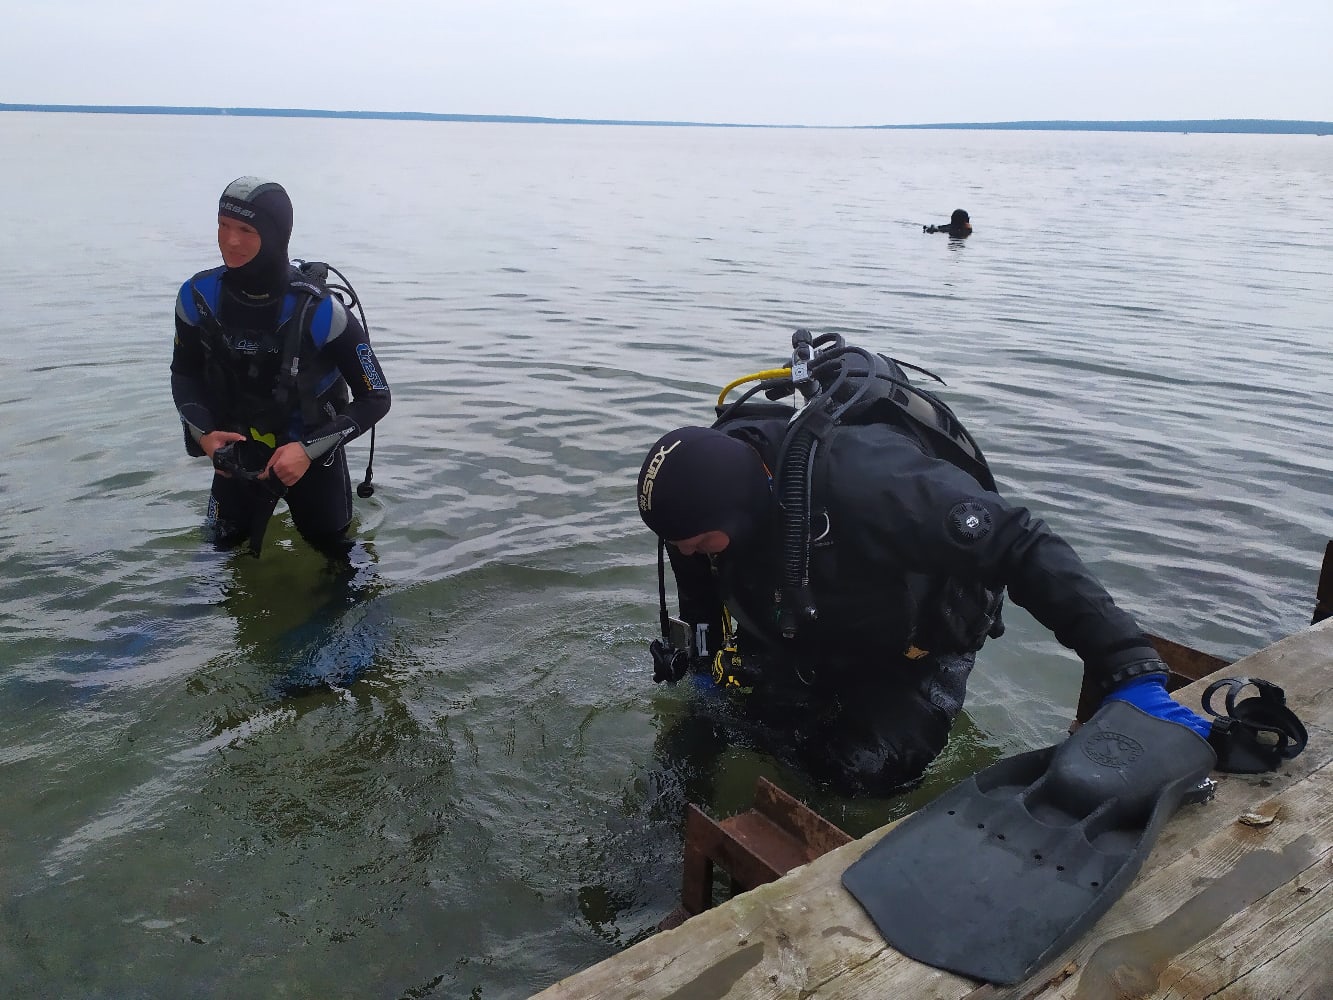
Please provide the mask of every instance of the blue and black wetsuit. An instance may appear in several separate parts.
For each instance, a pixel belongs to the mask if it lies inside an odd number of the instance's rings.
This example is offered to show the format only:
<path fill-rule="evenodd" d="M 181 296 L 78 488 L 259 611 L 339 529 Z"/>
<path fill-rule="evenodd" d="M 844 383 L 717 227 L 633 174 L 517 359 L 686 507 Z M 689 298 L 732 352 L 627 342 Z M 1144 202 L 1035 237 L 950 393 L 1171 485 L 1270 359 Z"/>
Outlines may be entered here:
<path fill-rule="evenodd" d="M 198 273 L 183 284 L 177 299 L 171 381 L 173 397 L 186 430 L 188 449 L 212 430 L 231 430 L 276 447 L 299 441 L 311 459 L 310 469 L 285 494 L 296 527 L 312 544 L 335 542 L 346 531 L 352 516 L 351 486 L 343 445 L 368 430 L 390 410 L 390 387 L 363 327 L 336 296 L 328 294 L 313 300 L 306 290 L 254 295 L 239 287 L 234 272 L 222 267 Z M 208 517 L 218 545 L 236 544 L 249 533 L 256 503 L 254 484 L 214 475 Z M 291 335 L 296 337 L 299 376 L 284 392 L 282 371 Z"/>

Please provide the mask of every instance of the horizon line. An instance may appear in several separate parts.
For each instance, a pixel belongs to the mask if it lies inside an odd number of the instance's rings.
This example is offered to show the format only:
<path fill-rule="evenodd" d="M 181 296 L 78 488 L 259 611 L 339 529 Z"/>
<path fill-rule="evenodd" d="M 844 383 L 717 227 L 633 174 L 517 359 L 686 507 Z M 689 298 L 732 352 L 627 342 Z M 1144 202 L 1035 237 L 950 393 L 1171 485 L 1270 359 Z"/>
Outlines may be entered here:
<path fill-rule="evenodd" d="M 1314 120 L 1245 118 L 1175 119 L 1065 119 L 846 125 L 776 124 L 674 120 L 566 117 L 518 115 L 443 113 L 408 111 L 380 111 L 208 106 L 0 103 L 0 111 L 54 113 L 137 114 L 202 116 L 273 117 L 299 117 L 487 123 L 612 125 L 631 126 L 790 129 L 911 130 L 917 129 L 1123 131 L 1190 131 L 1220 133 L 1328 134 L 1333 131 L 1333 122 Z"/>

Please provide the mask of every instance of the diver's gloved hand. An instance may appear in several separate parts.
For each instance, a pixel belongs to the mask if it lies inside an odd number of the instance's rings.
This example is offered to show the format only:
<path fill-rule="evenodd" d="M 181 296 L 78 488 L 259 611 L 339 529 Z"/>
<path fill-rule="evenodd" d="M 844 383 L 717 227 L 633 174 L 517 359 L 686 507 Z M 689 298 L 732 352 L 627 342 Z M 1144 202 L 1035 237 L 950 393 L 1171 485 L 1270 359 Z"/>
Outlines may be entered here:
<path fill-rule="evenodd" d="M 1166 691 L 1164 674 L 1154 673 L 1136 677 L 1124 683 L 1104 699 L 1103 704 L 1110 701 L 1124 701 L 1155 717 L 1189 727 L 1206 740 L 1211 732 L 1211 723 L 1190 709 L 1176 702 Z"/>

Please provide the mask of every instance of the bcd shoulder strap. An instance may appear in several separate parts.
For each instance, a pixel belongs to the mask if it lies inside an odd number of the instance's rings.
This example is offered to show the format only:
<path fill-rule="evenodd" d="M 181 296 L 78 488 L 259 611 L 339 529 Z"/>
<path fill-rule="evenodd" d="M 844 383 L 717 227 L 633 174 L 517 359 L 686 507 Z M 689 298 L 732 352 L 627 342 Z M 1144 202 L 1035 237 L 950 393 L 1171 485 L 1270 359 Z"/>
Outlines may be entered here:
<path fill-rule="evenodd" d="M 329 267 L 328 263 L 299 261 L 291 267 L 287 294 L 296 296 L 297 302 L 288 321 L 277 383 L 274 388 L 274 399 L 280 405 L 286 405 L 294 392 L 298 391 L 302 338 L 309 330 L 315 311 L 322 300 L 330 294 L 327 282 Z"/>

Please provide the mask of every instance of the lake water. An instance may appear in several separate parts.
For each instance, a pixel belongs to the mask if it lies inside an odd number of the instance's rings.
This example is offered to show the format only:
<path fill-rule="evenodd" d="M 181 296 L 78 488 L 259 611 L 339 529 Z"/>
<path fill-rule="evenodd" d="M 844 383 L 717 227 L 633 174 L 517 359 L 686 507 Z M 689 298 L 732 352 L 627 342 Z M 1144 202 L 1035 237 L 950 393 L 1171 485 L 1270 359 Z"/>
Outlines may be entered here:
<path fill-rule="evenodd" d="M 983 653 L 955 739 L 921 791 L 897 801 L 841 801 L 741 745 L 708 769 L 677 736 L 704 694 L 653 685 L 645 648 L 657 628 L 654 546 L 635 515 L 632 483 L 646 445 L 674 425 L 707 420 L 720 385 L 786 357 L 795 327 L 826 331 L 939 372 L 945 395 L 982 443 L 1006 492 L 1046 516 L 1147 629 L 1233 659 L 1307 625 L 1322 548 L 1332 532 L 1333 140 L 1321 137 L 649 128 L 18 114 L 0 115 L 0 340 L 8 368 L 0 398 L 0 992 L 16 997 L 524 997 L 646 935 L 679 899 L 681 805 L 696 797 L 721 816 L 747 806 L 756 775 L 769 775 L 856 835 L 874 828 L 1000 754 L 1056 741 L 1074 711 L 1080 664 L 1021 612 Z M 215 199 L 232 177 L 253 173 L 282 180 L 296 203 L 295 255 L 333 261 L 360 291 L 395 400 L 375 448 L 375 498 L 357 503 L 361 551 L 354 578 L 332 574 L 279 516 L 260 559 L 213 553 L 199 541 L 209 470 L 185 456 L 168 386 L 174 294 L 185 276 L 216 263 Z M 965 244 L 920 232 L 962 205 L 977 229 Z M 349 448 L 355 475 L 367 459 L 365 439 Z M 363 670 L 348 687 L 317 682 Z"/>

